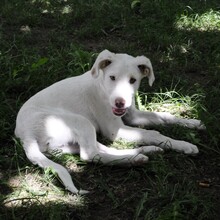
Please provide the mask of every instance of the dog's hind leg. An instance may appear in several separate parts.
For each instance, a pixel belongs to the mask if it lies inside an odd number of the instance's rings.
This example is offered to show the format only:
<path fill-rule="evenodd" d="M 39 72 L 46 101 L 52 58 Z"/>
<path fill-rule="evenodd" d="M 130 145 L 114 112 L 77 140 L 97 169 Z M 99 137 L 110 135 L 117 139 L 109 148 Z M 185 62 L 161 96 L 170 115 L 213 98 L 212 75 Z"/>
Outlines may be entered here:
<path fill-rule="evenodd" d="M 99 154 L 96 159 L 96 160 L 100 159 L 100 161 L 108 165 L 140 165 L 144 164 L 148 162 L 148 158 L 145 154 L 162 153 L 163 151 L 164 150 L 159 147 L 153 146 L 147 146 L 131 149 L 117 149 L 108 147 L 100 143 L 98 143 L 99 150 Z"/>
<path fill-rule="evenodd" d="M 102 163 L 108 165 L 138 165 L 143 164 L 148 162 L 148 157 L 144 155 L 146 149 L 142 148 L 133 149 L 119 150 L 118 150 L 114 148 L 109 148 L 102 144 L 96 141 L 96 132 L 94 127 L 88 124 L 82 129 L 84 130 L 78 130 L 79 134 L 79 139 L 78 139 L 80 147 L 80 158 L 85 161 L 89 162 Z M 155 151 L 159 149 L 160 148 L 155 147 Z"/>
<path fill-rule="evenodd" d="M 106 147 L 106 146 L 98 142 L 97 143 L 96 131 L 93 125 L 89 122 L 90 123 L 83 123 L 83 125 L 81 125 L 81 129 L 77 129 L 77 137 L 80 148 L 80 158 L 85 161 L 89 162 L 102 163 L 108 165 L 140 165 L 148 162 L 148 157 L 143 155 L 153 151 L 155 152 L 162 151 L 162 149 L 158 147 L 153 146 L 149 147 L 145 147 L 133 149 L 128 149 L 120 150 L 113 148 Z"/>

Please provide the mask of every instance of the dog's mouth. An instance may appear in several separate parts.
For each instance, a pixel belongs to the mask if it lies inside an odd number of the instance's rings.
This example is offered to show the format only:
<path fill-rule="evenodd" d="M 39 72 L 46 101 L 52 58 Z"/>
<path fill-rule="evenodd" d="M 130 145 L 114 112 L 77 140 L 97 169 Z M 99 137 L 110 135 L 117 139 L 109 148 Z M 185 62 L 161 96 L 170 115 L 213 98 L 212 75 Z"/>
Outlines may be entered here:
<path fill-rule="evenodd" d="M 126 113 L 126 109 L 118 108 L 116 108 L 112 107 L 113 114 L 117 116 L 121 116 L 125 114 Z"/>

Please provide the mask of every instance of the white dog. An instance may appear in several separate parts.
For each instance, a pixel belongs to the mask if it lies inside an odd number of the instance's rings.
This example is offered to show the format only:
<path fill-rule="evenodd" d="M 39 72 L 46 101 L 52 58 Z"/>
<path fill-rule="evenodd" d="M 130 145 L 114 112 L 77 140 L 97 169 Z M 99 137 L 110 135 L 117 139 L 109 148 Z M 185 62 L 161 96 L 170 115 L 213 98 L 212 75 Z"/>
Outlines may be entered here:
<path fill-rule="evenodd" d="M 133 57 L 126 54 L 114 54 L 105 49 L 97 58 L 91 70 L 80 76 L 69 78 L 61 81 L 41 91 L 27 101 L 20 110 L 17 117 L 15 135 L 20 138 L 23 144 L 26 155 L 31 162 L 44 168 L 51 167 L 57 172 L 61 180 L 67 189 L 73 193 L 86 193 L 86 191 L 77 189 L 74 185 L 70 175 L 64 167 L 48 159 L 43 153 L 59 150 L 65 153 L 79 153 L 82 160 L 90 162 L 100 162 L 104 164 L 135 165 L 143 164 L 148 162 L 147 154 L 154 152 L 160 152 L 164 149 L 171 149 L 188 154 L 198 154 L 198 148 L 194 145 L 187 142 L 172 139 L 162 135 L 157 131 L 134 128 L 133 126 L 177 124 L 193 128 L 203 129 L 203 126 L 199 120 L 177 118 L 168 113 L 158 113 L 138 111 L 135 107 L 135 102 L 134 97 L 137 90 L 143 77 L 148 77 L 149 85 L 152 86 L 155 78 L 150 60 L 143 56 Z M 97 141 L 96 132 L 100 133 L 104 136 L 113 141 L 121 138 L 142 145 L 142 147 L 131 149 L 119 150 L 107 147 Z"/>

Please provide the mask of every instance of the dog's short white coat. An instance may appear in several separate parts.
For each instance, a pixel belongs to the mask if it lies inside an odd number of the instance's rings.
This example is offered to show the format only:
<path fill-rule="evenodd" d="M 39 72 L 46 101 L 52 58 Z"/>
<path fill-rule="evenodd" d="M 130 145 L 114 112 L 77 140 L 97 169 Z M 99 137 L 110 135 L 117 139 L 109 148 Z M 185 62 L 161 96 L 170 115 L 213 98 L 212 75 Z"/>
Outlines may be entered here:
<path fill-rule="evenodd" d="M 22 141 L 26 155 L 31 162 L 44 168 L 51 167 L 55 170 L 66 188 L 73 193 L 84 193 L 87 191 L 79 190 L 74 186 L 70 175 L 64 167 L 47 158 L 44 153 L 58 150 L 64 153 L 79 153 L 81 159 L 90 162 L 100 162 L 104 164 L 133 165 L 140 165 L 148 162 L 148 158 L 146 154 L 154 152 L 160 152 L 164 149 L 171 149 L 188 154 L 198 154 L 198 148 L 193 144 L 186 142 L 172 139 L 162 135 L 157 131 L 138 128 L 133 126 L 177 124 L 193 128 L 201 129 L 204 127 L 199 120 L 177 118 L 168 113 L 144 112 L 136 109 L 134 97 L 137 90 L 143 77 L 148 77 L 149 85 L 153 84 L 155 78 L 150 60 L 143 56 L 133 57 L 126 54 L 116 54 L 104 49 L 98 56 L 91 70 L 80 76 L 69 78 L 56 83 L 33 96 L 23 105 L 19 112 L 17 117 L 15 133 Z M 110 140 L 123 139 L 136 143 L 142 147 L 132 149 L 118 150 L 114 148 L 109 148 L 98 142 L 96 135 L 97 131 Z"/>

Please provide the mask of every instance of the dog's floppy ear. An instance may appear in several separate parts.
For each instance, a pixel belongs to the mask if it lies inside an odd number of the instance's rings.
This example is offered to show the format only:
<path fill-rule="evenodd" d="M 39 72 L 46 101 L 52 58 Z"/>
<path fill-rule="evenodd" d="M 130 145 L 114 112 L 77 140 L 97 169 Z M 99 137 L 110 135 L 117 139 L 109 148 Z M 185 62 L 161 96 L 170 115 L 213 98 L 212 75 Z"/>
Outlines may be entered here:
<path fill-rule="evenodd" d="M 150 86 L 152 86 L 153 82 L 154 82 L 155 78 L 153 70 L 152 65 L 149 59 L 144 56 L 138 56 L 137 58 L 136 56 L 138 69 L 140 70 L 140 72 L 145 76 L 143 77 L 148 77 L 148 81 Z"/>
<path fill-rule="evenodd" d="M 105 50 L 101 52 L 98 56 L 91 70 L 91 73 L 94 78 L 98 77 L 100 70 L 102 70 L 108 66 L 112 63 L 112 58 L 113 60 L 114 53 L 111 52 L 107 50 Z"/>

